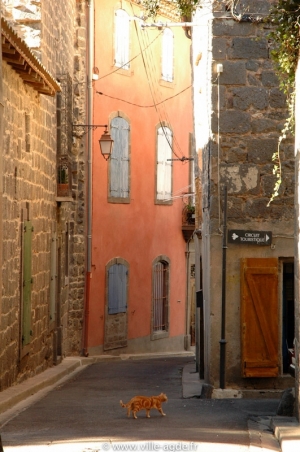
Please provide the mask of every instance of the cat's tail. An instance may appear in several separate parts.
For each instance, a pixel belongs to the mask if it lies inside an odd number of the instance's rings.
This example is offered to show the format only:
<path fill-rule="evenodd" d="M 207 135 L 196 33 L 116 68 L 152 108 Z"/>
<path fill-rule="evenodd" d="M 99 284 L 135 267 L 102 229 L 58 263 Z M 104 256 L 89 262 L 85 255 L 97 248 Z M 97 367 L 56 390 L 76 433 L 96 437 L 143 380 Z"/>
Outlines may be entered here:
<path fill-rule="evenodd" d="M 122 401 L 121 399 L 120 402 L 121 407 L 126 408 L 127 407 Z"/>

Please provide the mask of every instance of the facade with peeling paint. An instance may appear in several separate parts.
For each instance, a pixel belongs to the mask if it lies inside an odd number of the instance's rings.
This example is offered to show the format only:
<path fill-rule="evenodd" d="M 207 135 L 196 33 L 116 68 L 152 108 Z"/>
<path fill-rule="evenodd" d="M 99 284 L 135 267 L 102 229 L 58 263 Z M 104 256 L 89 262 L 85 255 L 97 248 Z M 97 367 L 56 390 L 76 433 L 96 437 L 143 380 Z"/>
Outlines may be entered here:
<path fill-rule="evenodd" d="M 196 150 L 198 154 L 201 184 L 200 201 L 198 213 L 202 236 L 197 240 L 196 271 L 196 289 L 203 301 L 200 307 L 200 316 L 205 320 L 199 332 L 199 342 L 197 348 L 197 361 L 205 381 L 217 388 L 231 388 L 271 390 L 294 386 L 294 380 L 289 373 L 289 349 L 293 347 L 295 321 L 294 298 L 294 148 L 292 139 L 285 139 L 279 148 L 283 174 L 279 195 L 270 203 L 275 183 L 273 155 L 277 151 L 278 141 L 286 116 L 285 99 L 279 88 L 269 53 L 268 36 L 270 28 L 263 20 L 269 9 L 269 2 L 253 1 L 244 15 L 245 1 L 239 11 L 227 11 L 220 2 L 211 2 L 210 7 L 198 9 L 193 21 L 199 25 L 193 27 L 193 58 L 195 129 Z M 256 230 L 268 241 L 233 241 L 239 234 Z"/>

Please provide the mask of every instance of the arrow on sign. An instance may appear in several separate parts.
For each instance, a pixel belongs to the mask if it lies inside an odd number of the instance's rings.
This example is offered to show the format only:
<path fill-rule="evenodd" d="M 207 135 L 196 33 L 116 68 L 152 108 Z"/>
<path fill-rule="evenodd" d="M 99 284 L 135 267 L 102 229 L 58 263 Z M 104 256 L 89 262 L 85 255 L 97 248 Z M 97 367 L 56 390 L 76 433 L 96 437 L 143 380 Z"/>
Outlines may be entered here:
<path fill-rule="evenodd" d="M 236 240 L 239 236 L 235 233 L 233 233 L 232 236 L 233 240 Z"/>
<path fill-rule="evenodd" d="M 267 243 L 270 238 L 266 233 L 266 241 Z"/>

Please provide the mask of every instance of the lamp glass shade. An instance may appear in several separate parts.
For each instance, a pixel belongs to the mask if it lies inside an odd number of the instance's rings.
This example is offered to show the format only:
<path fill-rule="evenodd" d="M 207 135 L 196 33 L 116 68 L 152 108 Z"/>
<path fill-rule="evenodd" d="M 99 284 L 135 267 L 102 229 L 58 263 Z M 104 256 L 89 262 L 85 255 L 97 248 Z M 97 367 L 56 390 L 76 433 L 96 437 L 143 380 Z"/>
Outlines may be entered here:
<path fill-rule="evenodd" d="M 110 157 L 111 154 L 114 141 L 108 132 L 104 132 L 99 141 L 100 146 L 100 150 L 103 156 L 106 160 Z"/>

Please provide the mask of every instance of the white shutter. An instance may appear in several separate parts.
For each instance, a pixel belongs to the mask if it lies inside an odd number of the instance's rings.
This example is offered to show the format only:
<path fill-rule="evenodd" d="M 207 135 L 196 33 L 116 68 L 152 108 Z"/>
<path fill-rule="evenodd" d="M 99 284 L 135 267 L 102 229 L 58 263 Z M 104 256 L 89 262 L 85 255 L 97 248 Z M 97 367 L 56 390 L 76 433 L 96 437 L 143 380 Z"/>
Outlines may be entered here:
<path fill-rule="evenodd" d="M 157 144 L 157 200 L 170 200 L 172 193 L 171 194 L 172 182 L 172 163 L 170 159 L 172 158 L 172 134 L 171 130 L 165 127 L 163 129 L 162 127 L 158 129 Z"/>
<path fill-rule="evenodd" d="M 130 65 L 129 64 L 129 17 L 125 10 L 120 9 L 115 12 L 115 66 L 120 67 L 124 69 L 129 69 Z"/>
<path fill-rule="evenodd" d="M 173 34 L 171 30 L 167 28 L 164 31 L 162 41 L 162 76 L 163 80 L 170 82 L 174 81 L 173 80 L 173 61 L 174 43 Z"/>

